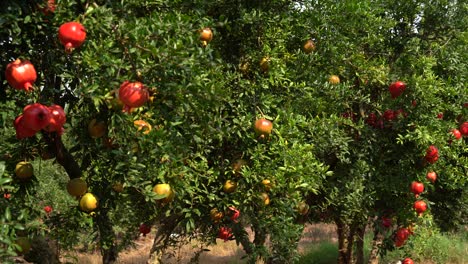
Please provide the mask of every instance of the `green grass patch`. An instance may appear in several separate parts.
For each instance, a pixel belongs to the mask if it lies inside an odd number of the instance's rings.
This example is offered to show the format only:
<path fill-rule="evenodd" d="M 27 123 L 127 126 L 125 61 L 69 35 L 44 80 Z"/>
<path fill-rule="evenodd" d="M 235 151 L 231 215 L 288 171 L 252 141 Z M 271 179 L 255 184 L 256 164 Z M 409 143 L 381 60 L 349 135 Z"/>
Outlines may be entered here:
<path fill-rule="evenodd" d="M 416 263 L 458 264 L 461 263 L 468 263 L 468 231 L 464 231 L 456 234 L 450 234 L 435 232 L 420 232 L 419 234 L 412 236 L 404 247 L 389 252 L 381 259 L 380 263 L 394 263 L 407 257 L 411 257 Z M 328 241 L 324 241 L 316 244 L 310 245 L 306 252 L 300 259 L 298 263 L 325 264 L 329 264 L 336 263 L 338 256 L 338 248 L 337 243 L 333 243 Z M 365 240 L 365 249 L 364 253 L 366 263 L 369 256 L 372 240 L 372 234 L 367 234 Z"/>
<path fill-rule="evenodd" d="M 325 241 L 327 242 L 322 242 L 318 244 L 315 244 L 310 247 L 305 255 L 301 256 L 298 263 L 322 264 L 336 264 L 338 257 L 338 247 L 336 243 Z"/>

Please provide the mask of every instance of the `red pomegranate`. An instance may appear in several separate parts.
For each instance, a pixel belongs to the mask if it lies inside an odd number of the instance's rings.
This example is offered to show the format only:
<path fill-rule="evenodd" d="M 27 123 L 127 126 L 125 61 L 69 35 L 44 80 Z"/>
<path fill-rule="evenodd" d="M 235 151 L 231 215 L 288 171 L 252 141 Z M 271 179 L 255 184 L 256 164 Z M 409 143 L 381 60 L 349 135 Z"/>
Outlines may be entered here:
<path fill-rule="evenodd" d="M 36 103 L 28 105 L 23 109 L 23 114 L 24 126 L 32 130 L 38 131 L 46 127 L 49 123 L 51 118 L 51 114 L 48 107 L 43 105 L 39 103 Z"/>
<path fill-rule="evenodd" d="M 47 0 L 40 9 L 44 15 L 51 15 L 55 12 L 56 6 L 55 0 Z"/>
<path fill-rule="evenodd" d="M 221 227 L 218 233 L 218 238 L 223 239 L 225 242 L 231 239 L 232 239 L 233 234 L 232 233 L 232 229 L 227 227 Z"/>
<path fill-rule="evenodd" d="M 66 117 L 65 113 L 63 109 L 60 105 L 53 105 L 48 107 L 49 111 L 51 115 L 49 123 L 45 128 L 46 131 L 51 132 L 57 132 L 62 135 L 63 125 L 64 125 L 66 121 Z"/>
<path fill-rule="evenodd" d="M 382 216 L 381 222 L 382 220 L 382 225 L 387 228 L 389 228 L 392 224 L 392 219 L 388 217 Z"/>
<path fill-rule="evenodd" d="M 367 118 L 365 122 L 369 125 L 374 127 L 375 126 L 377 121 L 377 117 L 375 113 L 369 113 Z"/>
<path fill-rule="evenodd" d="M 432 164 L 436 162 L 438 160 L 439 156 L 438 148 L 433 145 L 432 145 L 426 150 L 426 154 L 425 157 L 426 161 Z"/>
<path fill-rule="evenodd" d="M 234 207 L 233 206 L 229 207 L 230 213 L 229 212 L 230 218 L 232 221 L 237 223 L 239 221 L 237 220 L 240 216 L 240 211 Z"/>
<path fill-rule="evenodd" d="M 148 101 L 149 97 L 149 92 L 143 84 L 139 82 L 132 82 L 126 81 L 121 84 L 118 95 L 119 95 L 119 99 L 123 102 L 124 106 L 123 112 L 129 112 L 131 108 L 134 108 L 142 106 Z"/>
<path fill-rule="evenodd" d="M 403 228 L 399 228 L 396 233 L 396 239 L 400 241 L 404 241 L 403 242 L 407 240 L 410 234 L 409 230 L 407 228 L 401 227 Z"/>
<path fill-rule="evenodd" d="M 451 132 L 455 138 L 456 139 L 458 140 L 462 138 L 462 136 L 461 132 L 457 129 L 452 129 Z"/>
<path fill-rule="evenodd" d="M 139 232 L 145 236 L 149 233 L 150 233 L 151 229 L 151 226 L 143 223 L 144 224 L 141 224 L 139 228 Z"/>
<path fill-rule="evenodd" d="M 410 258 L 405 258 L 402 263 L 403 264 L 414 264 L 413 260 Z"/>
<path fill-rule="evenodd" d="M 389 90 L 393 99 L 397 98 L 399 96 L 403 93 L 406 88 L 406 84 L 404 82 L 400 81 L 396 81 L 389 86 Z"/>
<path fill-rule="evenodd" d="M 420 200 L 419 200 L 414 203 L 414 208 L 418 214 L 419 215 L 420 215 L 427 210 L 427 205 L 424 201 Z"/>
<path fill-rule="evenodd" d="M 14 126 L 16 131 L 16 137 L 19 139 L 21 139 L 34 136 L 37 132 L 38 131 L 27 128 L 24 124 L 24 122 L 23 115 L 17 116 L 14 122 Z"/>
<path fill-rule="evenodd" d="M 69 22 L 62 24 L 59 29 L 58 34 L 60 42 L 65 46 L 65 52 L 70 53 L 73 49 L 78 47 L 82 45 L 86 38 L 86 31 L 83 25 L 77 22 Z"/>
<path fill-rule="evenodd" d="M 397 239 L 393 242 L 395 242 L 395 246 L 398 247 L 400 247 L 404 245 L 406 241 L 407 240 L 401 240 Z"/>
<path fill-rule="evenodd" d="M 28 61 L 22 61 L 18 59 L 7 65 L 5 74 L 8 82 L 12 87 L 19 90 L 24 89 L 22 90 L 28 91 L 33 90 L 33 84 L 37 78 L 37 74 L 35 69 L 32 63 Z"/>
<path fill-rule="evenodd" d="M 44 207 L 44 211 L 48 214 L 52 212 L 52 207 L 48 205 Z"/>
<path fill-rule="evenodd" d="M 415 195 L 416 197 L 420 196 L 418 195 L 424 191 L 424 184 L 420 182 L 414 181 L 413 181 L 411 185 L 411 190 Z"/>
<path fill-rule="evenodd" d="M 383 117 L 386 121 L 392 121 L 398 116 L 396 116 L 394 111 L 390 109 L 388 109 L 384 112 Z"/>
<path fill-rule="evenodd" d="M 461 124 L 459 128 L 459 130 L 463 136 L 467 137 L 468 135 L 468 122 L 465 122 Z"/>

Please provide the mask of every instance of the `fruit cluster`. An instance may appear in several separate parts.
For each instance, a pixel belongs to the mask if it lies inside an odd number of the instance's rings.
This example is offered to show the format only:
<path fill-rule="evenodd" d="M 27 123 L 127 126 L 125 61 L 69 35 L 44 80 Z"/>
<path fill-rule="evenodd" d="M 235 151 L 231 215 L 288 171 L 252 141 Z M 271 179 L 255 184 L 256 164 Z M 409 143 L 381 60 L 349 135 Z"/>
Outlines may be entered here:
<path fill-rule="evenodd" d="M 55 132 L 59 135 L 62 135 L 64 131 L 63 125 L 65 124 L 66 120 L 66 116 L 64 111 L 62 107 L 58 105 L 52 105 L 48 107 L 39 103 L 36 103 L 25 106 L 23 110 L 23 113 L 17 117 L 14 122 L 14 126 L 16 131 L 16 135 L 18 139 L 20 139 L 34 136 L 38 131 L 43 130 L 47 132 Z"/>

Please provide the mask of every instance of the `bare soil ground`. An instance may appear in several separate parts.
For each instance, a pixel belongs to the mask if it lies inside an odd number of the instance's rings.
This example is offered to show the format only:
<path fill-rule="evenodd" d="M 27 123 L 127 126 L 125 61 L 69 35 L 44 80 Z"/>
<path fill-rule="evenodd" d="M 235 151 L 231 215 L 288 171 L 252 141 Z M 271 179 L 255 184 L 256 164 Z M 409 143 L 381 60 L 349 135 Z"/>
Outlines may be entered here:
<path fill-rule="evenodd" d="M 209 251 L 203 252 L 200 257 L 200 264 L 227 264 L 246 263 L 241 258 L 246 255 L 241 247 L 236 245 L 236 241 L 230 241 L 224 242 L 218 239 L 217 244 L 209 247 Z M 312 225 L 307 225 L 299 244 L 298 251 L 302 253 L 313 244 L 316 244 L 325 241 L 337 242 L 335 226 L 326 224 L 314 224 Z M 136 242 L 136 247 L 125 251 L 119 254 L 118 264 L 146 264 L 154 237 L 153 232 L 145 237 L 140 237 Z M 100 252 L 87 253 L 85 254 L 72 252 L 68 252 L 62 255 L 64 262 L 83 264 L 102 264 Z M 197 250 L 196 242 L 194 242 L 174 250 L 175 256 L 166 260 L 164 263 L 172 264 L 181 263 L 187 263 Z"/>

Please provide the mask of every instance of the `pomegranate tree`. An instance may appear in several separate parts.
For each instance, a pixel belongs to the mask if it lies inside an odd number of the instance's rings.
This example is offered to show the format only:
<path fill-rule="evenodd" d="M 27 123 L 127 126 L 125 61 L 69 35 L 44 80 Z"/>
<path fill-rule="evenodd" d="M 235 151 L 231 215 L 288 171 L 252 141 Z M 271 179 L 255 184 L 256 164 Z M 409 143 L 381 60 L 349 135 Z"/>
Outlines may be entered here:
<path fill-rule="evenodd" d="M 64 46 L 67 53 L 69 53 L 74 49 L 82 45 L 84 42 L 86 38 L 86 31 L 83 25 L 77 22 L 68 22 L 61 25 L 58 32 L 58 36 L 60 41 Z"/>
<path fill-rule="evenodd" d="M 33 84 L 37 78 L 37 74 L 35 69 L 33 65 L 30 61 L 24 60 L 26 61 L 22 61 L 18 59 L 7 65 L 5 74 L 8 82 L 14 89 L 29 91 L 33 90 Z"/>
<path fill-rule="evenodd" d="M 124 105 L 123 112 L 129 112 L 131 108 L 135 108 L 143 106 L 147 102 L 149 98 L 149 93 L 146 87 L 142 83 L 138 82 L 132 82 L 126 81 L 121 84 L 118 94 L 120 99 Z"/>

